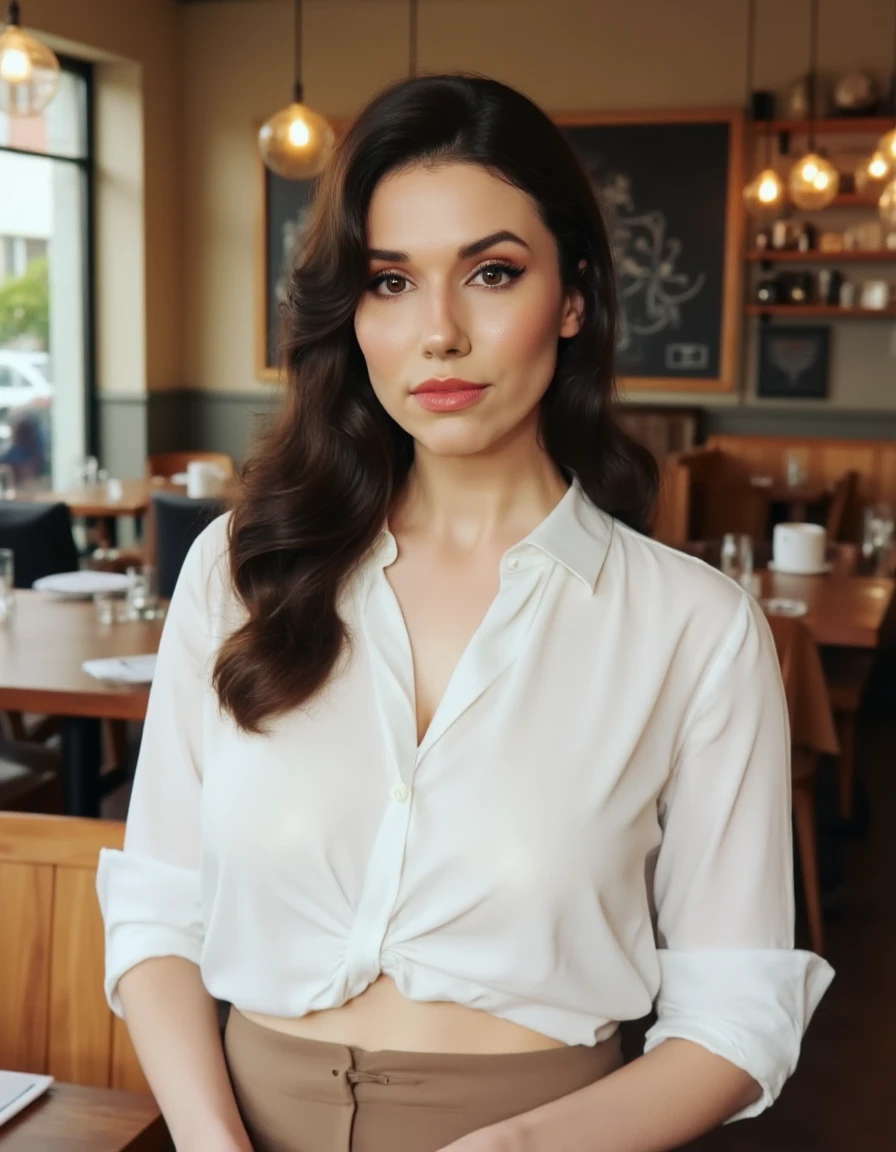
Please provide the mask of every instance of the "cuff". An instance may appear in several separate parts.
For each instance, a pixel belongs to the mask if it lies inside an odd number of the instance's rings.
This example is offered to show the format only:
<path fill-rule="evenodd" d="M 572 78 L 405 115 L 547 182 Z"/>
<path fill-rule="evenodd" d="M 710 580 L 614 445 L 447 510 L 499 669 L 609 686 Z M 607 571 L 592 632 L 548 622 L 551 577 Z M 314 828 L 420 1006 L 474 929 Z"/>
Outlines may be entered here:
<path fill-rule="evenodd" d="M 645 1053 L 671 1037 L 692 1041 L 741 1068 L 758 1082 L 763 1092 L 759 1100 L 729 1119 L 734 1120 L 756 1116 L 773 1103 L 797 1065 L 802 1037 L 835 972 L 828 963 L 811 952 L 779 949 L 755 950 L 658 951 L 661 979 L 656 1005 L 657 1021 L 646 1035 Z"/>
<path fill-rule="evenodd" d="M 124 1016 L 116 986 L 123 975 L 144 960 L 166 956 L 178 956 L 200 965 L 204 936 L 198 872 L 115 850 L 103 849 L 100 854 L 96 883 L 99 902 L 105 926 L 105 968 L 104 989 L 108 1005 L 117 1016 Z"/>

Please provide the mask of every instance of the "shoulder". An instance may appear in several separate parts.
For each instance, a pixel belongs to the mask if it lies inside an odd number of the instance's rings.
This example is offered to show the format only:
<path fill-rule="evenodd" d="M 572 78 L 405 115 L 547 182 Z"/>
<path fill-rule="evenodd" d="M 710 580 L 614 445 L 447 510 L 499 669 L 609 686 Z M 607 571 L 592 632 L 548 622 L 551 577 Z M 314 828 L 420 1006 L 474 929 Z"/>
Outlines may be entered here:
<path fill-rule="evenodd" d="M 230 572 L 230 528 L 232 513 L 228 511 L 214 519 L 194 540 L 184 561 L 175 592 L 175 598 L 182 596 L 210 618 L 223 618 L 230 615 L 234 607 L 234 597 Z"/>

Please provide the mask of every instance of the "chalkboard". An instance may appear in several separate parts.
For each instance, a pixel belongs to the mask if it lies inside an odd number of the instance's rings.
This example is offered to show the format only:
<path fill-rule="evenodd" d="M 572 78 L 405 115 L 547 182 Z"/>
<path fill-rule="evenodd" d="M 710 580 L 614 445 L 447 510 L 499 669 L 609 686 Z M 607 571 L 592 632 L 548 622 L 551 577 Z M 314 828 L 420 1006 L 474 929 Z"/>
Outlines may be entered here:
<path fill-rule="evenodd" d="M 742 149 L 742 116 L 738 110 L 632 114 L 608 119 L 579 116 L 557 122 L 579 153 L 604 209 L 616 258 L 620 305 L 620 334 L 617 363 L 623 389 L 727 391 L 735 389 L 741 282 L 740 262 L 743 221 L 741 191 Z"/>
<path fill-rule="evenodd" d="M 256 277 L 256 376 L 260 379 L 276 379 L 279 359 L 277 348 L 280 305 L 284 299 L 296 243 L 305 227 L 312 191 L 312 182 L 287 180 L 267 170 L 259 158 L 260 178 L 256 262 L 257 266 Z"/>

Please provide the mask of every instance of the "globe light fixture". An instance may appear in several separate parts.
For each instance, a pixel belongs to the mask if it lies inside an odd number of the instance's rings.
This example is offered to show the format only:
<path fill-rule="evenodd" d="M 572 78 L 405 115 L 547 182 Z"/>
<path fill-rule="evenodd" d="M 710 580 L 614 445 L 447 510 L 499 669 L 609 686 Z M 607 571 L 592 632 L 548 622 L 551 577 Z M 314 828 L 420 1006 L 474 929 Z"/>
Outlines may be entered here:
<path fill-rule="evenodd" d="M 791 169 L 788 178 L 788 189 L 791 199 L 796 206 L 805 210 L 816 210 L 825 208 L 836 198 L 840 183 L 840 175 L 837 169 L 815 149 L 815 125 L 817 110 L 818 0 L 812 0 L 810 25 L 809 112 L 808 150 Z"/>
<path fill-rule="evenodd" d="M 890 164 L 882 152 L 876 151 L 855 171 L 855 183 L 857 192 L 861 195 L 866 196 L 879 195 L 886 186 L 892 174 L 892 170 L 896 162 Z"/>
<path fill-rule="evenodd" d="M 882 222 L 892 228 L 896 228 L 896 177 L 889 182 L 884 190 L 879 201 L 879 211 Z"/>
<path fill-rule="evenodd" d="M 770 130 L 766 126 L 763 169 L 745 186 L 743 193 L 745 210 L 752 216 L 759 218 L 777 216 L 784 204 L 784 184 L 772 165 L 771 147 L 772 139 Z M 748 9 L 746 81 L 746 92 L 748 107 L 752 98 L 754 77 L 756 17 L 756 0 L 749 0 Z"/>
<path fill-rule="evenodd" d="M 20 26 L 20 5 L 15 0 L 8 5 L 5 31 L 0 36 L 0 111 L 13 116 L 36 116 L 47 107 L 58 91 L 61 70 L 58 59 L 51 49 L 34 37 L 23 32 Z"/>
<path fill-rule="evenodd" d="M 792 168 L 788 178 L 788 190 L 791 199 L 796 206 L 805 210 L 816 210 L 826 208 L 836 197 L 839 188 L 840 174 L 831 162 L 816 152 L 809 152 Z"/>
<path fill-rule="evenodd" d="M 276 174 L 286 179 L 299 180 L 311 179 L 320 172 L 335 142 L 335 131 L 324 117 L 304 104 L 301 76 L 301 0 L 296 0 L 294 8 L 295 30 L 295 77 L 293 101 L 276 113 L 263 124 L 259 132 L 259 147 L 264 164 Z"/>

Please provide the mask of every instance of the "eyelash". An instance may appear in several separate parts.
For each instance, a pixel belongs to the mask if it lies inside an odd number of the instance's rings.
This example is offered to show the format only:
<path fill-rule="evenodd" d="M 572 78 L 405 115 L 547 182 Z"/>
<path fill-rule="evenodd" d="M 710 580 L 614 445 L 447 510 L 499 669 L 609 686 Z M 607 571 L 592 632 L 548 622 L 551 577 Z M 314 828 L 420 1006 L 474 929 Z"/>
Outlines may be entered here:
<path fill-rule="evenodd" d="M 508 281 L 499 285 L 481 285 L 491 291 L 498 291 L 507 289 L 524 273 L 525 269 L 509 262 L 498 260 L 494 260 L 483 264 L 474 271 L 471 278 L 475 277 L 486 271 L 501 271 L 509 277 Z M 378 287 L 388 279 L 397 278 L 406 281 L 410 280 L 407 276 L 394 270 L 385 270 L 376 275 L 368 285 L 368 291 L 381 299 L 397 299 L 408 293 L 381 293 L 377 291 Z"/>

